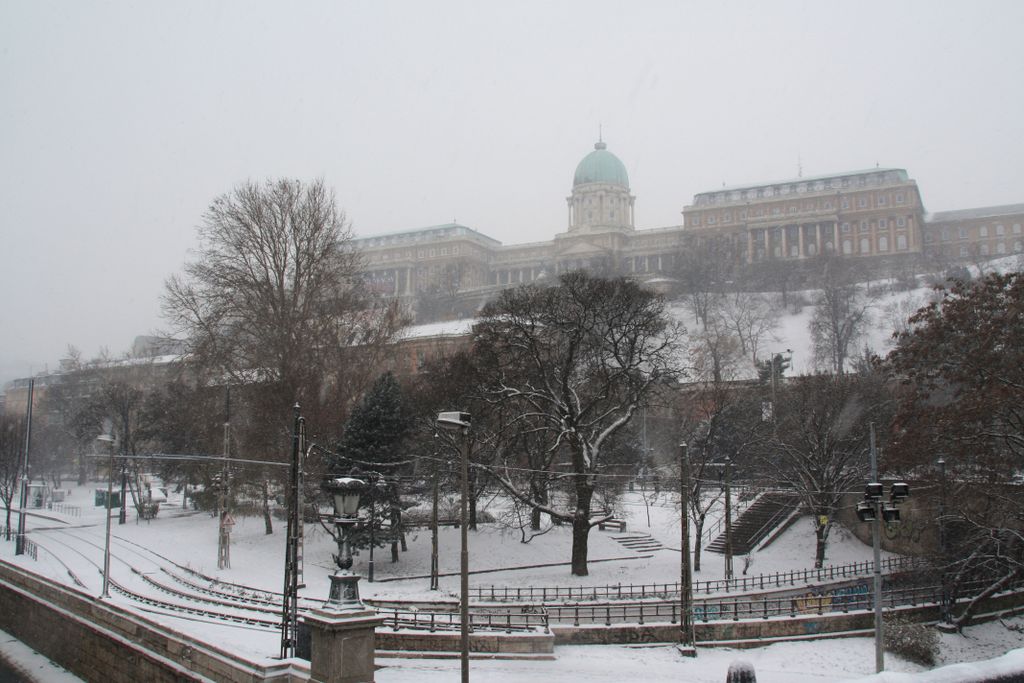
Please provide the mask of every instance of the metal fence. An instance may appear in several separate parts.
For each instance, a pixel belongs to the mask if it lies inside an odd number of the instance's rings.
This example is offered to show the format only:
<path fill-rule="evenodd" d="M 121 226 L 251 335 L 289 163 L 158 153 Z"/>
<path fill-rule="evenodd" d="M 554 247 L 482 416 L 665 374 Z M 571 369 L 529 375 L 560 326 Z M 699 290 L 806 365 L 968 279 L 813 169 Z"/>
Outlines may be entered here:
<path fill-rule="evenodd" d="M 479 586 L 470 588 L 470 598 L 483 601 L 503 602 L 631 600 L 669 597 L 679 594 L 679 582 L 674 583 L 622 584 L 595 586 L 559 586 L 539 587 Z M 747 592 L 767 589 L 791 587 L 816 581 L 832 581 L 858 577 L 873 572 L 873 560 L 839 565 L 833 565 L 815 569 L 806 569 L 738 577 L 728 580 L 693 581 L 693 594 L 699 594 Z M 927 562 L 918 558 L 908 557 L 893 557 L 882 560 L 882 572 L 892 573 L 925 567 Z"/>
<path fill-rule="evenodd" d="M 873 609 L 874 596 L 866 584 L 842 586 L 819 592 L 809 592 L 805 595 L 743 599 L 696 600 L 693 604 L 693 619 L 698 622 L 722 621 L 777 617 L 795 617 L 803 615 L 823 615 Z M 615 624 L 644 624 L 648 622 L 678 623 L 680 605 L 678 601 L 655 600 L 646 602 L 626 602 L 609 604 L 550 605 L 546 607 L 551 623 L 600 624 L 608 626 Z M 942 587 L 937 585 L 894 588 L 883 592 L 883 608 L 928 604 L 940 604 L 944 596 Z M 961 587 L 960 597 L 966 597 L 988 585 L 982 582 L 975 582 Z M 1020 581 L 1014 588 L 1024 587 L 1024 581 Z"/>
<path fill-rule="evenodd" d="M 28 555 L 34 560 L 38 561 L 38 548 L 34 542 L 29 539 L 26 535 L 23 539 L 23 546 L 24 554 Z M 8 540 L 17 543 L 17 530 L 6 526 L 0 526 L 0 540 Z"/>
<path fill-rule="evenodd" d="M 541 630 L 545 633 L 549 633 L 549 620 L 547 610 L 543 608 L 534 608 L 528 611 L 505 610 L 490 612 L 470 612 L 469 632 L 484 631 L 524 632 Z M 443 612 L 383 609 L 377 608 L 377 614 L 385 619 L 384 626 L 390 627 L 395 631 L 402 629 L 426 630 L 430 632 L 443 631 L 458 631 L 461 627 L 460 612 Z"/>
<path fill-rule="evenodd" d="M 72 505 L 64 503 L 53 503 L 51 507 L 52 511 L 75 517 L 81 517 L 81 508 L 76 505 Z"/>

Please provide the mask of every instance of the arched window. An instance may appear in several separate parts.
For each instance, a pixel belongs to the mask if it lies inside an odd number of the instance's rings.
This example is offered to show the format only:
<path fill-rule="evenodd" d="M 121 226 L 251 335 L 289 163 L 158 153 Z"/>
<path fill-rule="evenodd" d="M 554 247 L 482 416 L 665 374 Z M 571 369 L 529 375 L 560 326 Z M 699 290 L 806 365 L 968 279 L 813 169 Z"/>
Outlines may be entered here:
<path fill-rule="evenodd" d="M 870 241 L 866 236 L 860 240 L 860 253 L 865 254 L 870 252 Z"/>
<path fill-rule="evenodd" d="M 980 255 L 984 256 L 988 256 L 989 254 L 989 245 L 984 243 L 980 245 Z"/>
<path fill-rule="evenodd" d="M 853 251 L 852 246 L 852 242 L 849 240 L 844 240 L 842 244 L 843 244 L 843 254 L 848 255 L 852 254 Z"/>
<path fill-rule="evenodd" d="M 989 233 L 987 225 L 982 225 L 979 229 L 979 236 L 984 238 L 989 236 Z"/>
<path fill-rule="evenodd" d="M 899 250 L 903 250 L 907 249 L 907 237 L 904 235 L 898 235 L 896 239 L 897 249 Z"/>
<path fill-rule="evenodd" d="M 996 254 L 1002 255 L 1006 253 L 1006 246 L 1004 242 L 1001 241 L 997 243 L 996 250 Z"/>
<path fill-rule="evenodd" d="M 880 236 L 878 246 L 879 251 L 888 251 L 889 249 L 888 241 L 888 237 L 884 236 Z"/>

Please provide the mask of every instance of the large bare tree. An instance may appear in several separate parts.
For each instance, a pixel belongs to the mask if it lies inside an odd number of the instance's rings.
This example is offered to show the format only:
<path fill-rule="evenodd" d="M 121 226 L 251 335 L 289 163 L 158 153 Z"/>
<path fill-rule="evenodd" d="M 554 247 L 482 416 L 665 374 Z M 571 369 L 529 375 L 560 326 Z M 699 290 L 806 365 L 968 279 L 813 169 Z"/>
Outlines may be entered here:
<path fill-rule="evenodd" d="M 189 357 L 217 382 L 261 386 L 260 421 L 276 432 L 284 432 L 290 419 L 290 406 L 298 400 L 309 422 L 322 430 L 341 423 L 344 413 L 364 386 L 376 376 L 377 357 L 404 319 L 393 303 L 375 301 L 360 284 L 361 259 L 352 242 L 349 225 L 334 196 L 321 180 L 308 183 L 286 179 L 245 183 L 213 201 L 198 228 L 199 247 L 194 259 L 185 264 L 183 274 L 169 278 L 163 300 L 163 312 L 177 333 L 189 341 Z"/>
<path fill-rule="evenodd" d="M 483 311 L 482 321 L 475 327 L 476 349 L 484 378 L 482 393 L 487 400 L 501 405 L 504 411 L 503 429 L 533 435 L 531 443 L 564 455 L 566 462 L 562 469 L 570 483 L 572 503 L 567 511 L 535 498 L 533 489 L 520 487 L 500 467 L 488 467 L 490 474 L 516 499 L 557 519 L 572 523 L 573 535 L 571 563 L 573 575 L 587 575 L 588 532 L 600 519 L 590 516 L 595 489 L 611 444 L 629 424 L 658 383 L 672 380 L 677 374 L 677 326 L 668 318 L 662 298 L 625 278 L 601 279 L 576 271 L 562 276 L 557 287 L 525 286 L 506 291 Z"/>

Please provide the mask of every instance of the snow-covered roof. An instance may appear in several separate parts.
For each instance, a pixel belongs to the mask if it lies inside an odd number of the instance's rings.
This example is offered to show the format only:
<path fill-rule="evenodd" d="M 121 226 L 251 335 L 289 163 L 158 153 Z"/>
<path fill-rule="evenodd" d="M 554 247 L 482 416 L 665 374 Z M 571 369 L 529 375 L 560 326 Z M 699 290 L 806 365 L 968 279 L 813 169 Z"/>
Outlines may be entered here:
<path fill-rule="evenodd" d="M 1024 214 L 1024 204 L 992 206 L 932 213 L 926 216 L 926 222 L 931 223 L 976 219 Z"/>

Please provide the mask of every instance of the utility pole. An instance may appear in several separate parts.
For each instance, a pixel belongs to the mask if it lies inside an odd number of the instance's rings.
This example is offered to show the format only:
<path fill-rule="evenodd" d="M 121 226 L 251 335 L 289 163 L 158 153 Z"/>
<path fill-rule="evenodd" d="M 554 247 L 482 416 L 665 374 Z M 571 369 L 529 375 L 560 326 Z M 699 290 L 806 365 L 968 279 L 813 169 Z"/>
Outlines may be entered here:
<path fill-rule="evenodd" d="M 127 496 L 127 465 L 128 445 L 129 417 L 127 407 L 122 410 L 122 416 L 121 461 L 120 465 L 121 471 L 121 486 L 119 520 L 119 525 L 126 524 Z"/>
<path fill-rule="evenodd" d="M 690 473 L 689 468 L 688 445 L 684 442 L 679 444 L 680 453 L 680 472 L 681 550 L 680 579 L 680 642 L 678 648 L 681 654 L 685 656 L 696 656 L 694 627 L 692 609 L 692 571 L 690 555 L 689 510 Z"/>
<path fill-rule="evenodd" d="M 305 426 L 301 416 L 299 403 L 293 406 L 294 417 L 288 503 L 288 518 L 282 611 L 280 659 L 294 657 L 297 640 L 297 603 L 298 581 L 297 571 L 298 557 L 298 536 L 297 532 L 298 520 L 298 484 L 299 458 L 302 450 Z"/>
<path fill-rule="evenodd" d="M 438 506 L 439 502 L 438 489 L 438 469 L 436 461 L 435 464 L 433 478 L 431 530 L 431 561 L 430 590 L 439 590 L 439 585 L 438 524 Z"/>
<path fill-rule="evenodd" d="M 21 464 L 21 478 L 18 531 L 16 536 L 15 551 L 16 555 L 24 554 L 25 550 L 26 518 L 26 509 L 28 493 L 28 475 L 29 453 L 30 449 L 34 395 L 34 378 L 29 379 L 25 442 Z"/>
<path fill-rule="evenodd" d="M 730 457 L 726 456 L 725 463 L 725 531 L 726 535 L 725 550 L 725 577 L 726 581 L 732 580 L 733 576 L 733 558 L 732 525 L 731 486 L 732 472 L 732 462 Z"/>
<path fill-rule="evenodd" d="M 883 626 L 882 611 L 882 583 L 880 550 L 881 528 L 882 518 L 880 496 L 873 503 L 875 507 L 875 518 L 872 527 L 872 537 L 874 568 L 874 609 L 876 674 L 884 670 Z M 871 482 L 878 482 L 878 472 L 876 442 L 874 422 L 870 426 L 870 458 Z"/>
<path fill-rule="evenodd" d="M 230 498 L 228 490 L 229 470 L 227 460 L 230 456 L 230 387 L 227 386 L 225 396 L 225 417 L 223 427 L 223 456 L 225 460 L 222 469 L 219 507 L 220 517 L 218 540 L 218 569 L 230 568 L 230 545 L 231 519 L 227 508 Z"/>

